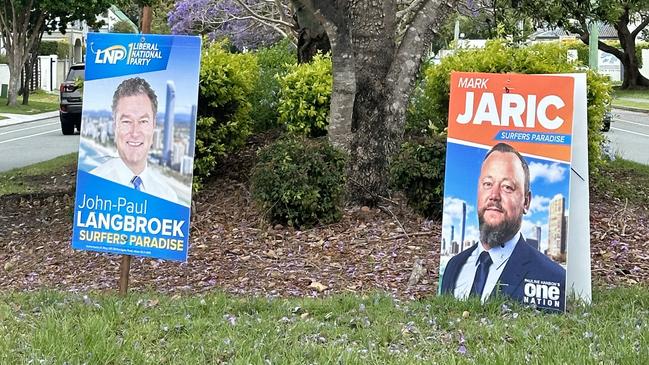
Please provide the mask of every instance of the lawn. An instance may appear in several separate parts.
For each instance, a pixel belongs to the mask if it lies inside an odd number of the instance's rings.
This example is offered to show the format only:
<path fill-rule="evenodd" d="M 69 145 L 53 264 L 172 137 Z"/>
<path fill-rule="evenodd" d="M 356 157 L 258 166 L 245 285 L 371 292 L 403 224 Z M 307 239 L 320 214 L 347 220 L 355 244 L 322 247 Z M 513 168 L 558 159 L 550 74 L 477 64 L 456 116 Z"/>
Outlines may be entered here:
<path fill-rule="evenodd" d="M 638 364 L 649 359 L 649 288 L 639 286 L 634 288 L 596 289 L 592 306 L 575 308 L 565 315 L 547 314 L 495 300 L 482 307 L 477 301 L 460 302 L 444 297 L 433 297 L 418 301 L 399 301 L 383 294 L 355 295 L 340 295 L 323 299 L 284 299 L 229 296 L 221 293 L 183 297 L 141 293 L 122 298 L 109 294 L 76 294 L 52 292 L 0 294 L 0 363 L 95 364 L 123 363 L 178 364 L 234 363 L 249 364 L 382 364 L 457 363 L 498 364 L 521 363 L 544 364 L 574 364 L 593 363 Z"/>
<path fill-rule="evenodd" d="M 622 90 L 618 88 L 614 88 L 612 104 L 614 106 L 630 107 L 644 109 L 649 109 L 649 90 Z"/>
<path fill-rule="evenodd" d="M 641 206 L 649 206 L 649 165 L 639 163 L 619 158 L 603 166 L 596 179 L 592 182 L 597 189 L 608 192 L 610 196 L 623 200 L 627 200 L 631 203 Z"/>
<path fill-rule="evenodd" d="M 58 94 L 51 94 L 40 91 L 29 95 L 29 105 L 22 105 L 22 97 L 18 96 L 18 105 L 14 107 L 7 106 L 7 98 L 0 98 L 0 113 L 27 114 L 35 114 L 58 110 L 59 106 L 59 98 Z"/>
<path fill-rule="evenodd" d="M 0 173 L 0 196 L 11 194 L 24 194 L 40 192 L 61 188 L 56 184 L 63 180 L 58 177 L 66 173 L 73 173 L 76 168 L 77 158 L 77 153 L 71 153 L 46 161 Z"/>

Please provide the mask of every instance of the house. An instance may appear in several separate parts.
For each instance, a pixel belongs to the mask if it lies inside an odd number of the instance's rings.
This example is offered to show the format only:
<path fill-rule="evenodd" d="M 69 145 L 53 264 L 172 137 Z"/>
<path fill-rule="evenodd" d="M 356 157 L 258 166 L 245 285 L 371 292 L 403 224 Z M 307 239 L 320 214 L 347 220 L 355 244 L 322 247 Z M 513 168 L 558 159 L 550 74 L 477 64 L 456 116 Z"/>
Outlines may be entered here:
<path fill-rule="evenodd" d="M 113 5 L 111 7 L 97 17 L 99 20 L 103 20 L 104 25 L 97 29 L 91 29 L 85 22 L 77 21 L 69 24 L 65 34 L 57 31 L 50 34 L 45 33 L 41 39 L 49 41 L 66 41 L 70 46 L 70 58 L 72 64 L 84 62 L 86 42 L 86 37 L 87 33 L 92 31 L 104 33 L 108 33 L 118 21 L 127 21 L 132 27 L 135 33 L 138 31 L 136 24 L 131 21 L 120 9 Z"/>

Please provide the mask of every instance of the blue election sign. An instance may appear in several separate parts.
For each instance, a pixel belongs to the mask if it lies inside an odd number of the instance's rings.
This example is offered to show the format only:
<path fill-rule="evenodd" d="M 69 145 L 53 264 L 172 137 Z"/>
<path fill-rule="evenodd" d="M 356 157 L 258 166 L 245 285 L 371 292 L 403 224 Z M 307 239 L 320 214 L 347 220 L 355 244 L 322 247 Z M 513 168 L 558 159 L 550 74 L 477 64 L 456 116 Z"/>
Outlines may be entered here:
<path fill-rule="evenodd" d="M 72 247 L 77 249 L 181 261 L 186 261 L 188 253 L 191 197 L 201 45 L 200 37 L 154 35 L 89 33 L 87 42 L 81 135 L 80 141 L 76 196 L 74 208 Z"/>

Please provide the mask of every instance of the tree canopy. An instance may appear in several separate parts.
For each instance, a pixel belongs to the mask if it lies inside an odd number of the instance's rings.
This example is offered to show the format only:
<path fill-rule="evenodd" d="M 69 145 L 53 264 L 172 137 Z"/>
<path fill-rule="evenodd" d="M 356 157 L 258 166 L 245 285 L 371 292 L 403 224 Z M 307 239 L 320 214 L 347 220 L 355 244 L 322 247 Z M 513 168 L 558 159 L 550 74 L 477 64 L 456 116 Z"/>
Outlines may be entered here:
<path fill-rule="evenodd" d="M 253 49 L 271 44 L 283 37 L 296 38 L 292 30 L 294 25 L 291 16 L 290 2 L 286 0 L 270 1 L 252 0 L 179 0 L 169 14 L 168 21 L 173 34 L 200 34 L 207 35 L 214 39 L 218 38 L 227 37 L 234 46 L 239 49 Z"/>
<path fill-rule="evenodd" d="M 10 78 L 8 88 L 8 105 L 16 105 L 18 91 L 20 71 L 30 60 L 30 55 L 36 55 L 43 33 L 58 30 L 64 33 L 70 23 L 76 20 L 86 21 L 91 26 L 97 22 L 96 16 L 109 8 L 112 3 L 108 0 L 96 0 L 92 1 L 78 0 L 16 0 L 12 1 L 4 1 L 0 8 L 0 31 L 6 51 L 10 72 Z"/>
<path fill-rule="evenodd" d="M 515 0 L 517 8 L 526 15 L 550 25 L 556 25 L 579 35 L 582 42 L 589 44 L 590 24 L 610 24 L 616 31 L 620 45 L 620 49 L 600 41 L 598 43 L 598 49 L 611 54 L 620 60 L 624 68 L 624 77 L 622 88 L 644 88 L 649 87 L 649 80 L 639 72 L 639 64 L 635 48 L 636 38 L 649 24 L 649 0 L 603 0 L 593 1 L 567 0 L 549 0 L 545 1 L 535 0 Z"/>

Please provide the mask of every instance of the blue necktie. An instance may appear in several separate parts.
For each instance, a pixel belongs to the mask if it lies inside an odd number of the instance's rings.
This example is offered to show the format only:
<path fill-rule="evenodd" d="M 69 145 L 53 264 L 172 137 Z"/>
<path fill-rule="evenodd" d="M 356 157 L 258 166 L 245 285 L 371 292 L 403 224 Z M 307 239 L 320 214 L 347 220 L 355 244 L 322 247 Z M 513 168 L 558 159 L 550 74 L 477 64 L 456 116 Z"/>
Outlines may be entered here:
<path fill-rule="evenodd" d="M 481 297 L 483 292 L 486 281 L 492 261 L 488 252 L 484 250 L 479 256 L 478 261 L 478 265 L 475 276 L 472 288 L 470 294 L 474 294 Z"/>
<path fill-rule="evenodd" d="M 131 181 L 134 187 L 137 191 L 141 191 L 142 189 L 142 179 L 138 176 L 134 176 Z"/>

